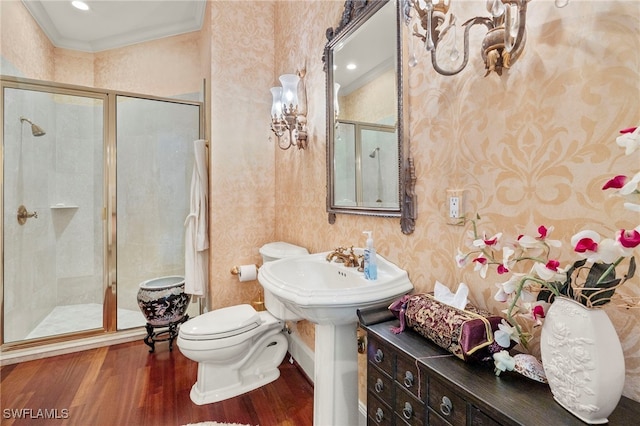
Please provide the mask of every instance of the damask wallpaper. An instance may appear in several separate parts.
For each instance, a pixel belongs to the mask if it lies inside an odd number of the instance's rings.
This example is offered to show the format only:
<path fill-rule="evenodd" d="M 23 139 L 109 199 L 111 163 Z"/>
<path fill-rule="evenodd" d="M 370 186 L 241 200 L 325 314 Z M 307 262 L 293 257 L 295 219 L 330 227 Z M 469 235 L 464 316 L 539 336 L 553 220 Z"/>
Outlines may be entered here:
<path fill-rule="evenodd" d="M 629 157 L 614 143 L 620 129 L 640 124 L 640 2 L 630 1 L 571 1 L 566 8 L 556 9 L 552 1 L 533 0 L 529 3 L 527 44 L 521 58 L 500 77 L 494 74 L 484 77 L 484 65 L 480 57 L 481 30 L 472 30 L 469 66 L 458 75 L 450 77 L 439 76 L 432 68 L 417 38 L 413 43 L 419 63 L 408 71 L 409 137 L 417 175 L 418 217 L 414 234 L 402 235 L 398 220 L 339 215 L 335 224 L 329 226 L 324 208 L 326 176 L 325 159 L 324 74 L 321 61 L 325 28 L 337 26 L 344 3 L 340 1 L 277 2 L 276 11 L 276 75 L 307 62 L 308 76 L 306 81 L 309 104 L 310 149 L 305 152 L 276 152 L 276 239 L 300 244 L 312 251 L 325 251 L 341 245 L 364 245 L 362 230 L 372 229 L 379 253 L 407 270 L 417 292 L 432 290 L 437 279 L 455 291 L 460 281 L 469 284 L 471 301 L 498 314 L 504 307 L 493 299 L 497 277 L 489 276 L 484 280 L 471 269 L 458 269 L 454 260 L 457 247 L 463 248 L 468 228 L 446 224 L 446 189 L 465 189 L 464 210 L 469 215 L 481 214 L 480 226 L 488 235 L 534 233 L 539 225 L 555 226 L 552 237 L 564 241 L 561 259 L 571 260 L 569 237 L 583 229 L 592 229 L 608 236 L 620 228 L 632 228 L 640 224 L 640 215 L 621 209 L 621 200 L 607 196 L 600 188 L 614 174 L 634 174 L 640 163 L 640 151 Z M 636 303 L 634 310 L 619 307 L 612 303 L 607 309 L 624 347 L 627 376 L 623 394 L 640 401 L 640 277 L 636 276 L 619 291 Z M 483 1 L 452 2 L 460 19 L 487 14 Z M 312 346 L 312 327 L 298 327 Z M 291 38 L 289 28 L 305 28 Z M 302 24 L 303 16 L 314 16 Z"/>
<path fill-rule="evenodd" d="M 583 229 L 592 229 L 605 235 L 640 224 L 638 215 L 622 210 L 620 201 L 599 190 L 611 175 L 633 173 L 640 163 L 640 151 L 629 157 L 614 143 L 619 129 L 640 124 L 640 2 L 629 0 L 571 0 L 566 8 L 556 9 L 550 0 L 532 0 L 529 4 L 527 46 L 518 61 L 500 77 L 494 74 L 485 77 L 479 50 L 482 30 L 472 30 L 470 64 L 458 76 L 444 77 L 433 71 L 418 39 L 412 41 L 419 62 L 407 74 L 410 153 L 416 165 L 418 217 L 414 234 L 403 235 L 398 220 L 339 214 L 335 225 L 328 224 L 326 209 L 326 127 L 325 76 L 322 60 L 326 29 L 338 25 L 344 0 L 209 1 L 203 31 L 163 40 L 164 48 L 138 46 L 93 57 L 54 49 L 19 2 L 2 2 L 2 56 L 29 78 L 52 80 L 58 76 L 73 84 L 105 86 L 162 95 L 197 92 L 206 77 L 210 99 L 208 127 L 211 135 L 211 217 L 210 308 L 253 302 L 261 291 L 257 282 L 239 283 L 228 271 L 236 264 L 260 263 L 259 246 L 278 239 L 304 246 L 311 252 L 326 251 L 341 245 L 364 245 L 363 230 L 373 230 L 378 252 L 408 271 L 417 292 L 432 290 L 436 279 L 454 290 L 460 281 L 469 284 L 471 302 L 498 313 L 504 307 L 493 299 L 495 275 L 484 280 L 470 269 L 458 269 L 453 256 L 465 244 L 467 227 L 447 225 L 446 189 L 465 189 L 464 211 L 482 216 L 481 227 L 488 235 L 534 233 L 539 225 L 554 226 L 553 238 L 564 241 L 562 259 L 570 260 L 569 237 Z M 305 82 L 308 103 L 309 147 L 306 151 L 277 149 L 269 128 L 270 87 L 276 85 L 278 76 L 304 67 L 307 71 Z M 625 395 L 640 402 L 640 276 L 635 277 L 619 292 L 637 303 L 632 310 L 612 304 L 607 308 L 624 348 L 626 368 Z M 455 12 L 462 19 L 486 13 L 483 0 L 454 1 Z M 313 326 L 303 323 L 297 327 L 303 339 L 313 348 Z M 147 79 L 129 73 L 135 63 L 144 64 Z"/>

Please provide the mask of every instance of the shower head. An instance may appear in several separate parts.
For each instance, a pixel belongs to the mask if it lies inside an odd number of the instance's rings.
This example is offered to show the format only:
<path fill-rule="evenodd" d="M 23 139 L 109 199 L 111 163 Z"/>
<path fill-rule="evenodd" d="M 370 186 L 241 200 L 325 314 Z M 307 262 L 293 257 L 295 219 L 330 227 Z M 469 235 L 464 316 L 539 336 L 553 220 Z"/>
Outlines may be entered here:
<path fill-rule="evenodd" d="M 21 123 L 25 121 L 29 123 L 31 126 L 32 135 L 36 137 L 45 135 L 46 133 L 41 127 L 35 124 L 30 120 L 29 119 L 24 117 L 20 117 L 20 119 Z"/>
<path fill-rule="evenodd" d="M 376 153 L 381 149 L 378 147 L 377 147 L 369 154 L 370 158 L 374 158 L 376 157 Z"/>

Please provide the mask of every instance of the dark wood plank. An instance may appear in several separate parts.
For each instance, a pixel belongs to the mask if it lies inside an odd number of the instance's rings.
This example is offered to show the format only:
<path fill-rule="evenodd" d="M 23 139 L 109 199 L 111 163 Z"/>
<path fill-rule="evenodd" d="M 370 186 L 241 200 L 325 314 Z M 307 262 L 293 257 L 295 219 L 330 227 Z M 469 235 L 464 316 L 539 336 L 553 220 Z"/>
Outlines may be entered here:
<path fill-rule="evenodd" d="M 0 369 L 1 382 L 0 386 L 2 417 L 0 422 L 4 425 L 90 425 L 94 426 L 131 425 L 175 426 L 206 421 L 226 422 L 266 426 L 311 426 L 313 422 L 313 386 L 296 365 L 289 364 L 288 355 L 280 367 L 281 375 L 279 379 L 256 390 L 222 402 L 199 406 L 190 401 L 189 392 L 197 377 L 197 364 L 183 356 L 175 345 L 172 353 L 166 344 L 158 344 L 155 353 L 150 354 L 146 345 L 140 341 L 6 366 Z"/>

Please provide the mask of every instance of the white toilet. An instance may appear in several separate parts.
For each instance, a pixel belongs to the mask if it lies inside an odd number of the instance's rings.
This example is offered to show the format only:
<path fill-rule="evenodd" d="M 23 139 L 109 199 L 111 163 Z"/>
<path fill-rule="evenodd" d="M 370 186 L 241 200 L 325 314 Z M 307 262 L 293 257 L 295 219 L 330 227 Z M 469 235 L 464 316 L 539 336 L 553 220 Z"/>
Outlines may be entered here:
<path fill-rule="evenodd" d="M 280 374 L 278 367 L 286 354 L 288 346 L 284 330 L 284 320 L 300 320 L 265 290 L 265 304 L 269 310 L 258 312 L 251 306 L 246 304 L 228 307 L 208 312 L 187 321 L 180 326 L 177 342 L 181 352 L 188 358 L 198 363 L 197 381 L 191 389 L 190 396 L 194 403 L 200 405 L 221 401 L 247 392 L 276 380 Z M 264 262 L 276 260 L 287 257 L 308 254 L 307 249 L 284 242 L 266 243 L 260 250 Z"/>

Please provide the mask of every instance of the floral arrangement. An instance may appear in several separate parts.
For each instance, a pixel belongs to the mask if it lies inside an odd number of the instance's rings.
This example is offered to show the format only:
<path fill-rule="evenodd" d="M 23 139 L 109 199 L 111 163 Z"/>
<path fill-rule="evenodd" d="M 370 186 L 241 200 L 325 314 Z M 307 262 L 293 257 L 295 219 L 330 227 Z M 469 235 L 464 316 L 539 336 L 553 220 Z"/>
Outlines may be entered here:
<path fill-rule="evenodd" d="M 506 370 L 513 370 L 515 362 L 506 349 L 512 346 L 512 341 L 526 348 L 531 336 L 523 330 L 516 320 L 516 316 L 525 318 L 540 326 L 546 312 L 555 297 L 562 296 L 574 299 L 588 307 L 597 307 L 609 303 L 616 290 L 634 275 L 636 266 L 634 252 L 640 245 L 640 225 L 630 230 L 621 229 L 611 238 L 602 238 L 596 231 L 584 230 L 571 237 L 571 245 L 575 253 L 580 259 L 563 268 L 559 260 L 553 256 L 553 249 L 561 247 L 561 242 L 550 238 L 554 226 L 539 226 L 535 236 L 521 235 L 509 242 L 500 233 L 490 236 L 485 233 L 480 234 L 477 228 L 478 215 L 475 220 L 471 220 L 472 228 L 469 232 L 471 250 L 465 253 L 459 250 L 455 260 L 460 268 L 472 263 L 482 278 L 486 278 L 489 268 L 495 268 L 498 275 L 508 278 L 499 284 L 494 299 L 507 304 L 506 317 L 494 334 L 496 345 L 493 356 L 496 374 Z M 621 174 L 604 183 L 603 190 L 613 190 L 618 195 L 633 199 L 623 204 L 626 209 L 640 212 L 640 171 L 630 178 Z M 640 126 L 622 130 L 616 141 L 628 156 L 640 148 Z M 626 270 L 621 276 L 617 276 L 616 268 L 628 259 Z"/>

